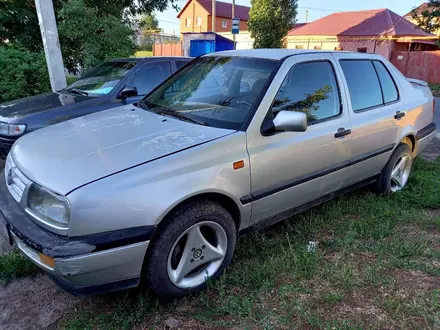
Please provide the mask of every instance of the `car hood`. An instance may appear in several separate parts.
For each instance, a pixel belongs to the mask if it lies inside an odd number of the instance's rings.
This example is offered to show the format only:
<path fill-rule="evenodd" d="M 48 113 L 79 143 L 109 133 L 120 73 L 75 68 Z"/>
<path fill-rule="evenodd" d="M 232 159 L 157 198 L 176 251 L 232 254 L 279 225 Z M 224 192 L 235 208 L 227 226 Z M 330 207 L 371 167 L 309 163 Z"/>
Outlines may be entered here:
<path fill-rule="evenodd" d="M 94 181 L 121 171 L 216 139 L 234 132 L 230 130 L 208 127 L 158 115 L 131 105 L 116 108 L 78 118 L 45 128 L 26 135 L 19 139 L 12 148 L 11 154 L 16 165 L 29 179 L 38 184 L 57 193 L 65 195 L 79 187 Z"/>
<path fill-rule="evenodd" d="M 19 99 L 0 104 L 0 120 L 9 121 L 9 119 L 19 119 L 49 110 L 94 99 L 95 98 L 79 95 L 74 95 L 62 93 L 47 93 L 43 94 Z"/>

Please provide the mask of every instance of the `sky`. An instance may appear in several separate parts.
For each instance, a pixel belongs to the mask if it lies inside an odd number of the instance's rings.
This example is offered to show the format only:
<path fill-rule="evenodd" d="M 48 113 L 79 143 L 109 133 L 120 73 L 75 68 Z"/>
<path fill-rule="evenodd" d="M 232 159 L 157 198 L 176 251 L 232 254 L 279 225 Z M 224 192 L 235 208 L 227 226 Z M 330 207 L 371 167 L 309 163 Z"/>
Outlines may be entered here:
<path fill-rule="evenodd" d="M 298 0 L 298 9 L 297 22 L 305 22 L 306 11 L 308 10 L 308 22 L 315 20 L 328 15 L 334 12 L 343 11 L 351 11 L 372 9 L 387 8 L 395 12 L 400 15 L 404 15 L 410 11 L 413 8 L 418 6 L 425 1 L 421 0 L 366 0 L 362 1 L 356 0 L 334 0 L 330 1 L 316 0 Z M 171 8 L 161 13 L 157 13 L 157 17 L 159 21 L 159 26 L 165 30 L 163 32 L 178 35 L 180 32 L 180 25 L 176 10 Z M 250 6 L 250 0 L 236 0 L 236 4 Z M 181 9 L 187 1 L 187 0 L 178 0 L 178 4 Z M 224 2 L 228 2 L 232 3 L 232 0 L 221 0 Z"/>

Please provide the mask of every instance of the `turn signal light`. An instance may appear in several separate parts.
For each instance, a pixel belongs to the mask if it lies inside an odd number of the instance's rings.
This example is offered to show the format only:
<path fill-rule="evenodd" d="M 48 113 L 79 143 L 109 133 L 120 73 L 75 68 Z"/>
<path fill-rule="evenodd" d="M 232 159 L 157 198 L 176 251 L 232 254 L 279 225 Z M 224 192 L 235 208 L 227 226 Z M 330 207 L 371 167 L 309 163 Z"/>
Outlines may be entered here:
<path fill-rule="evenodd" d="M 234 162 L 233 165 L 234 170 L 237 170 L 244 167 L 244 161 L 242 160 L 236 162 Z"/>
<path fill-rule="evenodd" d="M 51 268 L 54 268 L 55 266 L 55 262 L 54 258 L 52 258 L 41 253 L 39 253 L 39 257 L 41 262 L 47 266 Z"/>

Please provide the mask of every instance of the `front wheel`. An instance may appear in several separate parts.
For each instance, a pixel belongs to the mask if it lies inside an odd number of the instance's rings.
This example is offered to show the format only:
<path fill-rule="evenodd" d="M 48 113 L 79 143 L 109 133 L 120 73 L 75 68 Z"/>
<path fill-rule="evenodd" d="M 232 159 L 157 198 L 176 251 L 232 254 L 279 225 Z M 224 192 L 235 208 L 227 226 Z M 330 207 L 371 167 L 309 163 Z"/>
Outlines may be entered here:
<path fill-rule="evenodd" d="M 406 185 L 410 175 L 413 161 L 412 153 L 410 147 L 406 144 L 400 144 L 396 149 L 385 167 L 382 171 L 376 183 L 375 188 L 376 192 L 380 194 L 387 194 L 399 191 L 403 189 Z"/>
<path fill-rule="evenodd" d="M 169 297 L 180 297 L 203 290 L 206 286 L 207 278 L 217 279 L 230 262 L 236 245 L 236 230 L 232 217 L 223 207 L 216 203 L 204 200 L 190 202 L 180 207 L 169 216 L 152 243 L 146 261 L 146 267 L 147 279 L 151 288 L 160 296 Z"/>

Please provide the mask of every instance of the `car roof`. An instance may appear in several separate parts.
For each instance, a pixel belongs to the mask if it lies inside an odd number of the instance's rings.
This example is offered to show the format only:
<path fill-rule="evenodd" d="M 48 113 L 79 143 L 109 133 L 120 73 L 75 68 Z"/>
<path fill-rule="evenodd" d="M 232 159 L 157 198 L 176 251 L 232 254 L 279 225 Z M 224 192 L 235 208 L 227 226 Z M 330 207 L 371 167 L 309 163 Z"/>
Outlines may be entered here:
<path fill-rule="evenodd" d="M 242 57 L 259 58 L 275 60 L 280 60 L 286 57 L 297 55 L 311 54 L 322 53 L 339 53 L 351 54 L 350 58 L 359 53 L 359 57 L 372 57 L 370 58 L 377 57 L 377 54 L 373 54 L 352 52 L 333 51 L 319 50 L 310 50 L 288 49 L 250 49 L 246 50 L 238 50 L 224 51 L 211 53 L 204 56 L 233 56 Z"/>
<path fill-rule="evenodd" d="M 163 60 L 184 60 L 188 61 L 192 59 L 191 57 L 182 57 L 172 56 L 174 57 L 168 56 L 147 56 L 145 57 L 137 57 L 123 58 L 119 58 L 110 60 L 110 62 L 139 62 L 144 61 Z"/>

